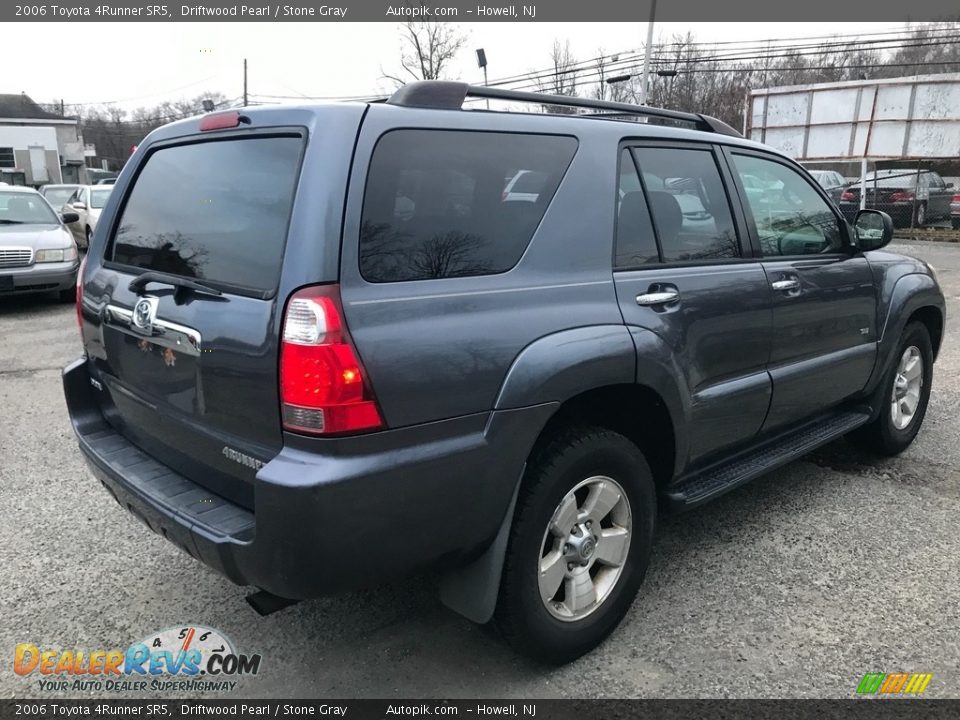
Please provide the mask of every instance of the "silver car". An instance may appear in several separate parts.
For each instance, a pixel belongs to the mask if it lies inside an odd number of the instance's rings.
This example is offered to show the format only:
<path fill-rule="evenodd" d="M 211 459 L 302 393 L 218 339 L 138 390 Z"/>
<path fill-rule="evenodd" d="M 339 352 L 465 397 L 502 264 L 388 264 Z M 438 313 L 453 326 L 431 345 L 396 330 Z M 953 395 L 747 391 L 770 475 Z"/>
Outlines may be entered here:
<path fill-rule="evenodd" d="M 69 212 L 58 215 L 47 201 L 35 190 L 23 187 L 5 186 L 0 188 L 0 297 L 15 294 L 46 292 L 58 292 L 62 300 L 72 300 L 74 296 L 79 260 L 76 242 L 64 223 L 77 221 L 77 213 Z"/>

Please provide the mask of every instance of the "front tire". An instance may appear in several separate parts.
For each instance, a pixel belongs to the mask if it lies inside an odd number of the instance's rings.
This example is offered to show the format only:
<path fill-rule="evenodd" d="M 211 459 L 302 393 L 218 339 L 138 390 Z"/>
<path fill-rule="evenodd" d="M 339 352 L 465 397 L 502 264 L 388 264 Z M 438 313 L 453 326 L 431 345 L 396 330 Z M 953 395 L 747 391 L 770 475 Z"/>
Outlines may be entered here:
<path fill-rule="evenodd" d="M 548 664 L 564 664 L 593 649 L 620 623 L 636 595 L 649 563 L 656 513 L 656 492 L 651 472 L 640 450 L 627 438 L 603 427 L 580 427 L 561 432 L 530 460 L 523 482 L 507 550 L 495 619 L 504 636 L 516 650 Z"/>
<path fill-rule="evenodd" d="M 897 346 L 894 362 L 877 391 L 876 401 L 880 406 L 880 413 L 875 420 L 851 433 L 848 437 L 855 444 L 877 454 L 891 456 L 899 454 L 913 442 L 922 424 L 928 404 L 931 387 L 933 356 L 929 333 L 925 325 L 917 321 L 908 323 Z"/>

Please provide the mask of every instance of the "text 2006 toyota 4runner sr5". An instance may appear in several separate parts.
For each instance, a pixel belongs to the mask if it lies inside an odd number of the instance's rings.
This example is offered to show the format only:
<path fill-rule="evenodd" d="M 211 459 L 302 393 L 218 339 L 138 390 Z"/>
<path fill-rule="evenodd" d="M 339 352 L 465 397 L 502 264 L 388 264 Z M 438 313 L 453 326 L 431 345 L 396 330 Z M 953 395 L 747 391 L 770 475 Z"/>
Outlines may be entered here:
<path fill-rule="evenodd" d="M 567 662 L 597 645 L 625 616 L 648 567 L 657 512 L 698 505 L 842 435 L 885 455 L 909 446 L 923 422 L 944 325 L 944 300 L 934 274 L 923 262 L 883 250 L 893 234 L 889 216 L 865 210 L 850 225 L 800 166 L 708 116 L 439 82 L 406 85 L 385 102 L 256 108 L 175 122 L 152 133 L 133 155 L 102 212 L 78 287 L 78 318 L 86 354 L 63 371 L 66 399 L 82 452 L 110 495 L 154 530 L 236 582 L 261 589 L 250 600 L 261 611 L 436 566 L 443 602 L 477 623 L 495 620 L 515 647 L 547 662 Z M 464 111 L 466 97 L 586 107 L 590 115 Z"/>

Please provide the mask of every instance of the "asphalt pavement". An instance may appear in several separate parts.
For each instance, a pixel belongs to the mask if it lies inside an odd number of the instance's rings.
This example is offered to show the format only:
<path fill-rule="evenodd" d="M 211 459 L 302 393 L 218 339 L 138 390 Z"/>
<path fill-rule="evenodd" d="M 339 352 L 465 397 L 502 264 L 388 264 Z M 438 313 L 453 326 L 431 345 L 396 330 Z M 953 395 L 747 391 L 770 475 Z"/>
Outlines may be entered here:
<path fill-rule="evenodd" d="M 515 655 L 493 631 L 473 625 L 439 605 L 432 575 L 377 589 L 302 603 L 262 619 L 244 601 L 245 592 L 160 539 L 118 507 L 86 469 L 68 423 L 60 382 L 60 368 L 81 353 L 73 307 L 42 298 L 0 300 L 0 654 L 0 697 L 94 697 L 102 694 L 78 691 L 40 692 L 36 674 L 24 679 L 12 672 L 15 644 L 90 650 L 120 648 L 164 628 L 196 623 L 222 631 L 240 652 L 262 654 L 260 674 L 242 679 L 233 694 L 213 693 L 203 697 L 513 697 L 851 697 L 864 672 L 933 672 L 927 697 L 960 697 L 960 351 L 956 318 L 960 315 L 960 245 L 918 242 L 894 246 L 934 264 L 948 300 L 948 323 L 924 426 L 915 444 L 897 459 L 874 460 L 841 441 L 693 512 L 662 520 L 647 581 L 624 623 L 598 650 L 563 668 L 545 668 Z"/>

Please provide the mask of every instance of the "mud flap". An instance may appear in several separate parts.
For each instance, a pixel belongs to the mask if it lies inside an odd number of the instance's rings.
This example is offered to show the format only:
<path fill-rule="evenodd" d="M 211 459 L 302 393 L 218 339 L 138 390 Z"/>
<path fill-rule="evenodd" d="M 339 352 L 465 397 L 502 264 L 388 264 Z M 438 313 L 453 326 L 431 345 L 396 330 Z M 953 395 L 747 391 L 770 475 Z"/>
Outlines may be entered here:
<path fill-rule="evenodd" d="M 482 624 L 488 623 L 492 619 L 496 606 L 504 561 L 521 482 L 518 478 L 512 498 L 498 532 L 491 544 L 481 556 L 468 565 L 449 571 L 440 580 L 440 600 L 447 607 L 475 623 Z"/>

